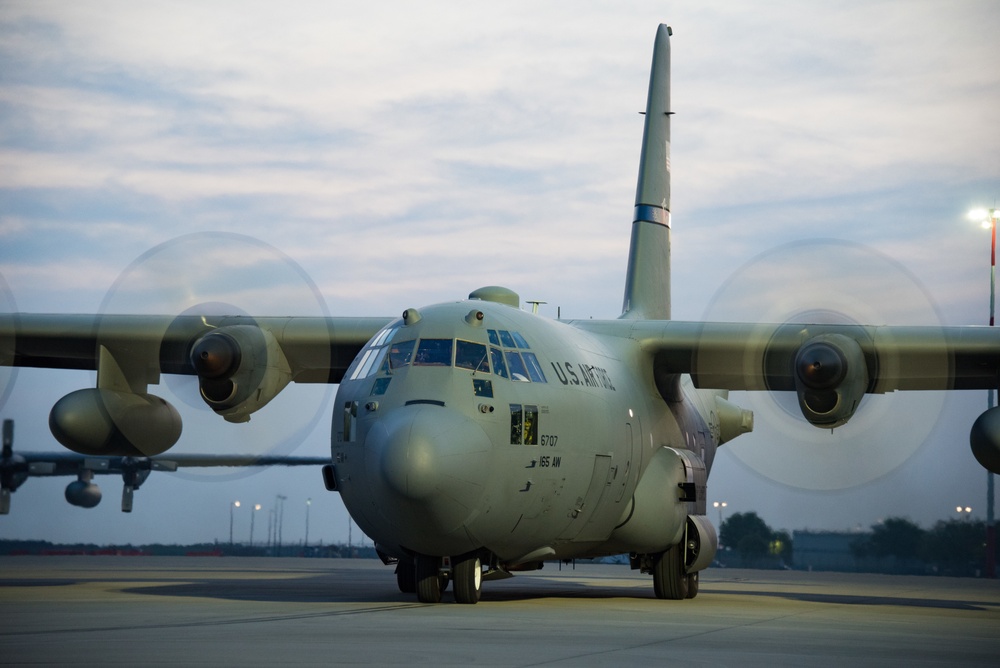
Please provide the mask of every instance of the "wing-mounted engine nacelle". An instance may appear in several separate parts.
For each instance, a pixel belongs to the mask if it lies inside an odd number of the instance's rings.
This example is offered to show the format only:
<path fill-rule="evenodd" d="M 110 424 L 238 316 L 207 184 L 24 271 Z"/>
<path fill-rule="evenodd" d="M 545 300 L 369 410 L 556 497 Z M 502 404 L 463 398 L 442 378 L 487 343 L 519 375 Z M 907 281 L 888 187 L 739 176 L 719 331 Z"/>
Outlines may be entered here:
<path fill-rule="evenodd" d="M 66 500 L 72 505 L 85 508 L 92 508 L 96 506 L 100 503 L 102 496 L 99 486 L 91 481 L 91 473 L 88 471 L 81 474 L 78 480 L 72 482 L 66 487 L 65 494 Z"/>
<path fill-rule="evenodd" d="M 994 407 L 981 414 L 973 424 L 970 434 L 970 443 L 974 456 L 983 467 L 995 474 L 1000 474 L 1000 407 Z"/>
<path fill-rule="evenodd" d="M 118 456 L 149 456 L 162 453 L 174 445 L 180 437 L 182 424 L 179 414 L 171 404 L 153 395 L 98 388 L 80 389 L 67 395 L 53 406 L 49 418 L 50 431 L 59 442 L 72 451 L 87 455 Z"/>
<path fill-rule="evenodd" d="M 816 427 L 830 429 L 843 425 L 852 417 L 864 396 L 869 383 L 868 370 L 863 351 L 857 341 L 842 334 L 820 334 L 809 339 L 798 351 L 794 360 L 794 380 L 800 408 L 804 417 Z"/>
<path fill-rule="evenodd" d="M 218 414 L 230 422 L 247 422 L 252 413 L 267 405 L 291 380 L 290 367 L 274 335 L 270 332 L 251 325 L 236 325 L 219 328 L 197 340 L 190 350 L 190 363 L 198 377 L 202 399 Z"/>

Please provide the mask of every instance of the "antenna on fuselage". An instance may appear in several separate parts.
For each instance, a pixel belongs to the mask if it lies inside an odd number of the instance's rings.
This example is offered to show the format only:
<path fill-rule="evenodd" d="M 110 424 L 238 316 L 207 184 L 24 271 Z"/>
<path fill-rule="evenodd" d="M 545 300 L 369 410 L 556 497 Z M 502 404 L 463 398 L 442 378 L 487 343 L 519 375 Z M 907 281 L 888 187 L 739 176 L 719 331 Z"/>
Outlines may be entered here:
<path fill-rule="evenodd" d="M 670 45 L 671 27 L 661 24 L 658 29 L 654 46 L 646 110 L 644 118 L 644 129 L 629 253 L 622 317 L 650 319 L 670 319 L 670 117 L 673 113 L 670 109 Z"/>
<path fill-rule="evenodd" d="M 532 314 L 538 314 L 539 306 L 543 304 L 547 304 L 547 301 L 527 300 L 526 304 L 527 303 L 532 305 Z"/>

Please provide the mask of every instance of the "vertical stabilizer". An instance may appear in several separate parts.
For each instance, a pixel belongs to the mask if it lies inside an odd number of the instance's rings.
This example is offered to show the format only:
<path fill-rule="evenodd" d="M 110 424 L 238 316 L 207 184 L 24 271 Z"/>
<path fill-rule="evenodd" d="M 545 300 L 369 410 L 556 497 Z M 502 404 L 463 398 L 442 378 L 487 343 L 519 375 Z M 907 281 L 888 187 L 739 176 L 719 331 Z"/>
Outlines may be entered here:
<path fill-rule="evenodd" d="M 649 319 L 670 319 L 670 114 L 670 37 L 673 31 L 662 23 L 658 28 L 653 53 L 632 229 L 622 317 Z"/>

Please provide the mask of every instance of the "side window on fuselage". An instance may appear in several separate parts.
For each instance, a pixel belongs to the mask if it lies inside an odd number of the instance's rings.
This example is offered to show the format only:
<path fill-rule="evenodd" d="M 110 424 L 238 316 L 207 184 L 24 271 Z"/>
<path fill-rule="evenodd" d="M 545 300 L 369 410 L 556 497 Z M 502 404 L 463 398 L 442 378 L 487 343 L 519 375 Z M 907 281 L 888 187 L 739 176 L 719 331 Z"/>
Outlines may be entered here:
<path fill-rule="evenodd" d="M 514 445 L 521 444 L 523 429 L 523 419 L 522 406 L 519 404 L 511 404 L 510 407 L 511 416 L 510 443 Z"/>
<path fill-rule="evenodd" d="M 538 445 L 538 407 L 533 405 L 524 405 L 524 445 Z"/>
<path fill-rule="evenodd" d="M 515 445 L 538 445 L 539 428 L 538 424 L 539 410 L 537 405 L 530 405 L 510 404 L 511 418 L 511 437 L 510 444 Z"/>

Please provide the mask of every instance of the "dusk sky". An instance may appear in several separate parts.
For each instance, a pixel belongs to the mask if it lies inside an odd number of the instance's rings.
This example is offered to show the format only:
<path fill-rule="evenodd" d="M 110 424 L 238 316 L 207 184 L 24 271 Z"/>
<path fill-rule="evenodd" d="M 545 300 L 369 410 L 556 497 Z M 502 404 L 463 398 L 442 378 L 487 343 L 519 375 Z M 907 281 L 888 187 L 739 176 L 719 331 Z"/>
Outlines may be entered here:
<path fill-rule="evenodd" d="M 0 309 L 56 313 L 179 312 L 205 300 L 232 303 L 255 315 L 398 316 L 405 308 L 461 299 L 480 286 L 503 285 L 543 305 L 544 317 L 615 319 L 621 304 L 652 43 L 659 22 L 672 25 L 673 318 L 683 320 L 773 320 L 824 308 L 870 324 L 986 325 L 989 305 L 989 233 L 966 219 L 969 208 L 995 206 L 1000 186 L 1000 7 L 994 0 L 943 2 L 902 1 L 821 3 L 645 2 L 374 3 L 302 2 L 0 2 L 0 285 Z M 775 529 L 852 529 L 901 515 L 928 527 L 968 504 L 975 519 L 985 517 L 986 473 L 970 455 L 968 429 L 987 403 L 986 392 L 875 397 L 852 424 L 834 434 L 794 423 L 773 397 L 734 395 L 733 400 L 757 412 L 757 431 L 723 446 L 709 482 L 709 502 L 726 501 L 726 513 L 755 511 Z M 102 477 L 103 502 L 92 511 L 71 507 L 62 496 L 69 479 L 31 479 L 13 495 L 11 515 L 0 518 L 0 537 L 126 543 L 228 540 L 232 500 L 236 541 L 249 539 L 251 503 L 261 503 L 253 538 L 263 541 L 276 496 L 285 495 L 283 539 L 302 541 L 309 498 L 310 541 L 347 541 L 348 516 L 337 494 L 325 491 L 317 469 L 153 474 L 137 494 L 131 515 L 119 512 L 120 478 Z M 246 425 L 228 425 L 182 398 L 191 389 L 166 383 L 149 391 L 176 399 L 186 421 L 178 452 L 280 451 L 298 455 L 329 455 L 332 389 L 293 386 Z M 16 419 L 16 449 L 58 450 L 47 426 L 48 412 L 60 396 L 95 383 L 93 373 L 25 369 L 0 371 L 1 417 Z"/>

